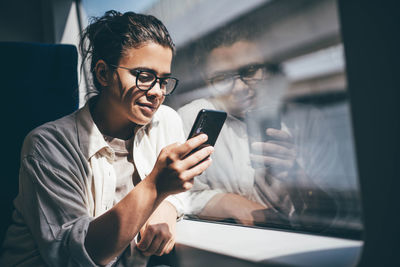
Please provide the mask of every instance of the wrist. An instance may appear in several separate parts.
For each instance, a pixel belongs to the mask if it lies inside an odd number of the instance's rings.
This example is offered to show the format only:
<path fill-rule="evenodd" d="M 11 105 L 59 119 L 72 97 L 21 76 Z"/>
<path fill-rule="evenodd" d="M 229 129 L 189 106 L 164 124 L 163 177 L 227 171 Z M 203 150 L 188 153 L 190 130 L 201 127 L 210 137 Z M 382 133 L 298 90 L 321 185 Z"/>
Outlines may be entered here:
<path fill-rule="evenodd" d="M 153 193 L 157 203 L 158 204 L 160 204 L 168 195 L 165 191 L 161 190 L 160 186 L 157 184 L 155 175 L 152 173 L 150 173 L 142 182 L 143 184 L 152 195 Z"/>

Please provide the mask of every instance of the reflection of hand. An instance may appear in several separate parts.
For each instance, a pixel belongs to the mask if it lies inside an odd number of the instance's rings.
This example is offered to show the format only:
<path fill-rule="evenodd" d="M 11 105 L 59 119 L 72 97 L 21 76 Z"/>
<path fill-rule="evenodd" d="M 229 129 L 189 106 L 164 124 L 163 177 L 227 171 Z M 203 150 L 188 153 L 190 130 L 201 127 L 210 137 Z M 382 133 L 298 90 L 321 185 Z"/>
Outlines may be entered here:
<path fill-rule="evenodd" d="M 155 255 L 160 256 L 164 254 L 168 254 L 173 249 L 175 242 L 175 230 L 177 214 L 175 207 L 167 201 L 163 201 L 150 217 L 140 231 L 141 238 L 136 247 L 146 256 Z"/>
<path fill-rule="evenodd" d="M 296 149 L 293 143 L 292 138 L 287 132 L 278 129 L 268 128 L 266 131 L 267 135 L 272 139 L 266 142 L 256 142 L 252 143 L 252 147 L 254 151 L 259 151 L 261 154 L 251 154 L 250 156 L 252 161 L 267 167 L 266 171 L 271 174 L 280 179 L 284 179 L 288 177 L 294 170 L 294 168 L 298 166 L 296 160 Z"/>
<path fill-rule="evenodd" d="M 204 208 L 199 215 L 204 218 L 207 219 L 219 220 L 232 219 L 236 222 L 245 225 L 253 225 L 258 222 L 262 222 L 265 220 L 262 213 L 255 213 L 254 211 L 262 210 L 266 210 L 266 207 L 258 203 L 252 201 L 240 195 L 229 193 L 222 193 L 218 194 L 211 199 Z"/>
<path fill-rule="evenodd" d="M 149 179 L 153 180 L 156 185 L 158 193 L 162 195 L 165 195 L 177 193 L 185 191 L 191 188 L 193 184 L 193 178 L 201 173 L 210 166 L 211 162 L 210 154 L 213 152 L 213 147 L 209 146 L 201 149 L 187 156 L 195 148 L 196 148 L 202 144 L 207 140 L 207 136 L 205 134 L 201 134 L 186 141 L 185 143 L 181 144 L 176 143 L 168 146 L 162 149 L 159 155 L 156 163 L 151 173 L 148 177 Z"/>

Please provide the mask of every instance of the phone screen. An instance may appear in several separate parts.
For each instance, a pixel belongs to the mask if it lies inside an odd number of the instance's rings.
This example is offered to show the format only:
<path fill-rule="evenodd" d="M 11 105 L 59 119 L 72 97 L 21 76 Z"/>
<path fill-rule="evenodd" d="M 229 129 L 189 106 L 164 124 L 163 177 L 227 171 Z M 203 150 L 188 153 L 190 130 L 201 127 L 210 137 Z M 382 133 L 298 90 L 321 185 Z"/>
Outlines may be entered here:
<path fill-rule="evenodd" d="M 281 122 L 280 113 L 274 109 L 262 108 L 263 109 L 258 109 L 250 111 L 246 113 L 245 121 L 247 129 L 247 133 L 250 141 L 252 142 L 256 141 L 261 142 L 265 142 L 270 140 L 270 137 L 266 133 L 266 128 L 272 128 L 280 130 L 281 128 Z"/>
<path fill-rule="evenodd" d="M 253 110 L 246 113 L 245 121 L 247 130 L 249 150 L 250 154 L 260 155 L 264 154 L 261 148 L 257 149 L 253 148 L 252 144 L 256 142 L 267 142 L 274 139 L 266 134 L 266 131 L 268 128 L 281 129 L 281 120 L 279 112 L 275 109 L 271 109 L 265 106 L 264 108 Z M 251 160 L 252 168 L 260 168 L 265 166 L 260 163 L 256 163 Z"/>

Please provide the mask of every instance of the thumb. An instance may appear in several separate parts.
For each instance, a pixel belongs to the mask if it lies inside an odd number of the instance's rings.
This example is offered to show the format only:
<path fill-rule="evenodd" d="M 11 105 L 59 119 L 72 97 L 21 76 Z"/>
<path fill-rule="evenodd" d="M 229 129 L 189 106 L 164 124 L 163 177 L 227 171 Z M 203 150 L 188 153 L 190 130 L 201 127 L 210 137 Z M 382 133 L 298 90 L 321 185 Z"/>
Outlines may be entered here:
<path fill-rule="evenodd" d="M 139 244 L 141 240 L 144 235 L 144 234 L 146 227 L 147 224 L 143 225 L 141 229 L 139 231 L 137 235 L 137 244 Z"/>

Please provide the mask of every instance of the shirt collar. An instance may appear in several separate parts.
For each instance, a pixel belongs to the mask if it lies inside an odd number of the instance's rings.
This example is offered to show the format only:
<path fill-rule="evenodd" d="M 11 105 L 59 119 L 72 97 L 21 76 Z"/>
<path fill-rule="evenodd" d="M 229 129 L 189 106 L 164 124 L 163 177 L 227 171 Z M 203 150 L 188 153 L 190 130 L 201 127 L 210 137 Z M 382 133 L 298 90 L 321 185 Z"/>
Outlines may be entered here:
<path fill-rule="evenodd" d="M 104 139 L 104 137 L 94 122 L 92 116 L 90 112 L 89 104 L 89 100 L 77 113 L 77 120 L 76 118 L 78 136 L 79 140 L 79 145 L 81 149 L 87 160 L 88 160 L 97 153 L 101 152 L 106 156 L 110 158 L 114 158 L 115 156 L 113 150 Z M 160 119 L 159 110 L 154 114 L 152 121 L 146 125 L 139 127 L 135 131 L 135 139 L 138 132 L 147 133 L 149 129 L 153 126 L 157 124 Z"/>
<path fill-rule="evenodd" d="M 78 136 L 79 140 L 79 145 L 81 149 L 87 160 L 88 160 L 97 153 L 102 150 L 111 156 L 112 150 L 104 139 L 102 134 L 94 122 L 90 112 L 89 105 L 89 100 L 82 109 L 80 109 L 77 114 L 77 120 L 76 118 Z"/>
<path fill-rule="evenodd" d="M 237 117 L 230 114 L 231 113 L 227 111 L 227 109 L 224 104 L 223 104 L 219 101 L 216 99 L 212 98 L 208 101 L 213 105 L 214 108 L 218 110 L 222 110 L 226 112 L 227 114 L 227 120 L 231 120 L 243 123 L 244 122 L 243 119 L 241 119 Z"/>

